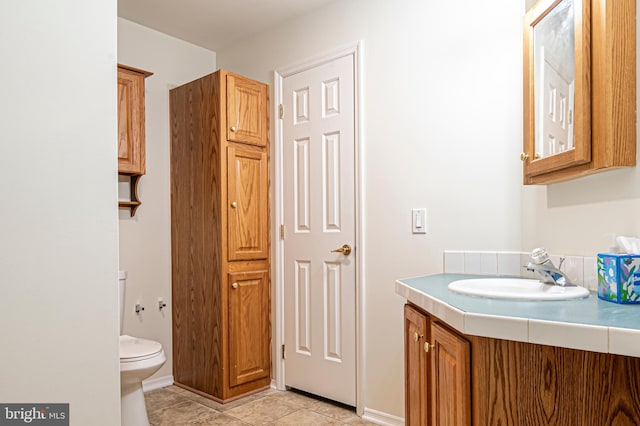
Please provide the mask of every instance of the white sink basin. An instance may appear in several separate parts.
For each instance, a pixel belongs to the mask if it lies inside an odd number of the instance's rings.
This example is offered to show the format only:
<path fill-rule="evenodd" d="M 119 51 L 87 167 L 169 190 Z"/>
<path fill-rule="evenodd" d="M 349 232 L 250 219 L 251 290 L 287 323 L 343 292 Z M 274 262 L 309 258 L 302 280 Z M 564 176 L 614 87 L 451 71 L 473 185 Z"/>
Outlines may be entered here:
<path fill-rule="evenodd" d="M 554 285 L 544 284 L 537 280 L 531 279 L 509 278 L 484 278 L 480 279 L 468 279 L 451 282 L 448 287 L 450 291 L 462 294 L 488 298 L 522 300 L 535 300 L 539 301 L 554 300 L 563 300 L 583 298 L 588 296 L 589 292 L 586 288 L 578 286 L 568 287 L 563 287 Z"/>

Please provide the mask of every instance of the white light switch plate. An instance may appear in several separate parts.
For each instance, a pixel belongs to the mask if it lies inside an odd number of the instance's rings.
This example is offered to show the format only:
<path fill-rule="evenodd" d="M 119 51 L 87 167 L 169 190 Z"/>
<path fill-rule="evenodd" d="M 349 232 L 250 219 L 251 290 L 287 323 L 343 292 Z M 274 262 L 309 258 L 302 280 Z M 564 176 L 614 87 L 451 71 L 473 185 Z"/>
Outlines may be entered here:
<path fill-rule="evenodd" d="M 427 234 L 426 212 L 426 208 L 417 208 L 412 210 L 412 230 L 413 234 Z"/>

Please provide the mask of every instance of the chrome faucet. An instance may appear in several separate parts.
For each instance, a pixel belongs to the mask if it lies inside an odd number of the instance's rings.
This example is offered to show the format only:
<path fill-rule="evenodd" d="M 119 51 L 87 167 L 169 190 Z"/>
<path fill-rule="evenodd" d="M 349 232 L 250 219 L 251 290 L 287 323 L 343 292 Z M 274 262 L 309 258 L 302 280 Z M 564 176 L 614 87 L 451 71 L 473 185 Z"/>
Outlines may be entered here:
<path fill-rule="evenodd" d="M 541 282 L 565 287 L 566 286 L 576 286 L 570 280 L 564 272 L 560 270 L 565 258 L 561 258 L 559 266 L 558 265 L 557 269 L 549 257 L 545 248 L 535 248 L 531 255 L 533 262 L 529 262 L 525 267 L 529 271 L 533 271 L 537 273 L 542 277 Z"/>

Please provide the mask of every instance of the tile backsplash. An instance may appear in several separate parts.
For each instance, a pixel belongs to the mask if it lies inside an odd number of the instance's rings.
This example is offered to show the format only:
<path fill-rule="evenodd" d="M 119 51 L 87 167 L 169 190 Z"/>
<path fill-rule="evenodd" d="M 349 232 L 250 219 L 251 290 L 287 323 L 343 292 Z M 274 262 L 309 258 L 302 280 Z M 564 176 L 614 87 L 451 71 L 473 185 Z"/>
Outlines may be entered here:
<path fill-rule="evenodd" d="M 530 253 L 518 252 L 457 251 L 456 251 L 446 250 L 444 254 L 444 273 L 461 273 L 483 275 L 519 276 L 525 278 L 537 278 L 533 272 L 527 271 L 524 267 L 530 260 Z M 573 282 L 594 291 L 597 291 L 597 264 L 596 257 L 565 256 L 565 260 L 561 268 Z M 551 255 L 552 262 L 557 266 L 562 256 L 558 255 Z"/>

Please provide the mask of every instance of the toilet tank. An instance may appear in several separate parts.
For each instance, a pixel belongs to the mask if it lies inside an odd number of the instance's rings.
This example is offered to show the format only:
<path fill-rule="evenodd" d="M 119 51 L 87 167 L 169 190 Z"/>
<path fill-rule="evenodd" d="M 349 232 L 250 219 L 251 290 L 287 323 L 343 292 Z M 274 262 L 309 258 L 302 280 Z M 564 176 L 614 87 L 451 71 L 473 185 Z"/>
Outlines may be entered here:
<path fill-rule="evenodd" d="M 120 270 L 118 274 L 119 282 L 119 289 L 118 287 L 119 295 L 119 299 L 120 321 L 120 335 L 122 335 L 123 331 L 124 312 L 125 308 L 125 289 L 127 277 L 127 271 Z"/>

